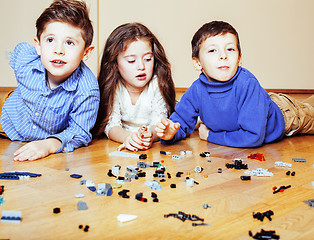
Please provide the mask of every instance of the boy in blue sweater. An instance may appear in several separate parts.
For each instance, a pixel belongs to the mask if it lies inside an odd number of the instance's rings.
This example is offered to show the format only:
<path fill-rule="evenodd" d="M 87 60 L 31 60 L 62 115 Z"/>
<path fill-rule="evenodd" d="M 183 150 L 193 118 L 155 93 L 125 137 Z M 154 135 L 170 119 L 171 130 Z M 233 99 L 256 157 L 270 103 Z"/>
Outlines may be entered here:
<path fill-rule="evenodd" d="M 156 131 L 163 144 L 175 142 L 184 138 L 194 131 L 199 116 L 202 122 L 199 128 L 200 138 L 209 142 L 232 147 L 257 147 L 263 144 L 279 140 L 285 135 L 293 135 L 297 133 L 314 134 L 314 108 L 309 104 L 301 103 L 286 95 L 273 93 L 269 94 L 262 88 L 253 74 L 246 69 L 239 66 L 241 59 L 241 51 L 238 34 L 230 24 L 220 21 L 213 21 L 202 26 L 195 34 L 192 40 L 192 56 L 195 68 L 202 72 L 199 77 L 184 94 L 169 119 L 163 119 L 157 126 Z"/>
<path fill-rule="evenodd" d="M 25 42 L 17 45 L 11 57 L 10 64 L 15 73 L 18 87 L 4 99 L 4 104 L 0 108 L 1 119 L 0 134 L 13 140 L 29 142 L 14 152 L 14 161 L 35 160 L 56 152 L 68 152 L 82 146 L 87 146 L 92 138 L 90 131 L 95 122 L 99 105 L 99 89 L 97 79 L 83 61 L 88 58 L 92 50 L 93 29 L 85 2 L 70 0 L 55 0 L 41 15 L 36 21 L 37 34 L 34 47 Z"/>

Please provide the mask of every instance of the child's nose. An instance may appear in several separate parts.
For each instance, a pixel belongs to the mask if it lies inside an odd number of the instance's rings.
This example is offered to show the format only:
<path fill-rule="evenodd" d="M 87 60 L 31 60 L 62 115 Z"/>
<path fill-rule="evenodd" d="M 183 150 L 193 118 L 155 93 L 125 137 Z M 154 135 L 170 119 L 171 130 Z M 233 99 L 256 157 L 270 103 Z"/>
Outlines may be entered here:
<path fill-rule="evenodd" d="M 222 51 L 220 55 L 220 60 L 227 60 L 228 59 L 227 55 L 225 51 Z"/>
<path fill-rule="evenodd" d="M 62 44 L 56 44 L 55 49 L 55 51 L 54 52 L 58 55 L 64 55 L 64 49 Z"/>
<path fill-rule="evenodd" d="M 145 69 L 145 65 L 143 61 L 144 60 L 139 60 L 138 63 L 138 70 L 142 70 Z"/>

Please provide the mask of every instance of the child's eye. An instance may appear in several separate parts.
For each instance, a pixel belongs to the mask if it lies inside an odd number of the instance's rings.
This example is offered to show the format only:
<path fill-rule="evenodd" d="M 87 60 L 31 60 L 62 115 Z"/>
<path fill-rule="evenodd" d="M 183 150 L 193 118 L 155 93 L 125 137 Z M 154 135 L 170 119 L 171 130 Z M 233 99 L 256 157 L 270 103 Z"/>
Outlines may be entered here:
<path fill-rule="evenodd" d="M 74 42 L 70 40 L 69 40 L 65 42 L 67 43 L 66 44 L 70 46 L 74 45 Z"/>
<path fill-rule="evenodd" d="M 48 43 L 52 43 L 54 39 L 52 38 L 47 38 L 47 41 Z"/>
<path fill-rule="evenodd" d="M 212 49 L 208 50 L 208 53 L 212 53 L 215 52 L 215 49 Z"/>
<path fill-rule="evenodd" d="M 131 64 L 136 62 L 134 61 L 136 60 L 135 57 L 131 56 L 126 56 L 125 55 L 124 60 Z"/>
<path fill-rule="evenodd" d="M 150 58 L 144 58 L 144 60 L 148 62 L 152 60 L 152 57 L 148 57 Z"/>
<path fill-rule="evenodd" d="M 231 51 L 235 51 L 235 49 L 233 48 L 229 48 L 226 50 Z"/>

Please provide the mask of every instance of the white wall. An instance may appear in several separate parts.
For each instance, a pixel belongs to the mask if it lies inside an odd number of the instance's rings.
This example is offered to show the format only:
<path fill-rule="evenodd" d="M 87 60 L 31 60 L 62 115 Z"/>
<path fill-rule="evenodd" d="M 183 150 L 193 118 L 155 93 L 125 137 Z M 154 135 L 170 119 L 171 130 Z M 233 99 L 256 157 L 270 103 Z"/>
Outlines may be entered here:
<path fill-rule="evenodd" d="M 100 57 L 106 39 L 112 30 L 121 24 L 128 22 L 141 22 L 150 28 L 164 46 L 172 66 L 174 80 L 177 87 L 188 87 L 197 78 L 198 74 L 193 68 L 191 60 L 191 50 L 190 41 L 197 29 L 207 22 L 214 20 L 224 20 L 232 24 L 239 32 L 243 56 L 243 65 L 255 74 L 264 88 L 275 89 L 314 89 L 314 83 L 311 70 L 313 62 L 314 50 L 312 46 L 314 42 L 314 0 L 308 0 L 203 0 L 160 0 L 156 1 L 150 0 L 87 0 L 88 4 L 91 8 L 91 17 L 94 22 L 95 33 L 99 32 L 99 53 Z M 7 1 L 1 0 L 3 10 L 0 19 L 3 31 L 0 47 L 0 65 L 1 71 L 0 86 L 16 86 L 15 80 L 12 71 L 8 65 L 8 61 L 5 57 L 5 51 L 14 47 L 19 41 L 27 41 L 31 43 L 35 33 L 35 21 L 42 11 L 50 4 L 51 0 L 15 0 Z M 97 55 L 95 52 L 88 64 L 97 76 L 98 66 Z M 97 2 L 99 6 L 99 28 L 97 28 Z M 97 45 L 97 36 L 95 36 L 93 44 Z"/>

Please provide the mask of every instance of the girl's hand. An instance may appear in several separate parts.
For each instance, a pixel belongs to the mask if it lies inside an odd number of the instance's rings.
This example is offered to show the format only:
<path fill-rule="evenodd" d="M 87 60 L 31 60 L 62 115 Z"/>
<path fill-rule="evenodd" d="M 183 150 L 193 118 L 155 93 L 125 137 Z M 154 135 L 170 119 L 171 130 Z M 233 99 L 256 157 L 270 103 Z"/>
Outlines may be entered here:
<path fill-rule="evenodd" d="M 150 131 L 145 125 L 141 127 L 138 132 L 131 133 L 126 139 L 118 148 L 117 150 L 120 151 L 124 149 L 128 149 L 128 150 L 136 152 L 139 150 L 147 150 L 152 144 L 153 140 L 152 136 L 153 136 L 151 131 Z"/>
<path fill-rule="evenodd" d="M 117 151 L 120 151 L 124 149 L 127 149 L 131 151 L 137 152 L 138 150 L 141 146 L 141 140 L 139 138 L 139 134 L 136 132 L 132 133 L 131 133 L 125 140 L 117 149 Z"/>
<path fill-rule="evenodd" d="M 155 130 L 157 135 L 160 139 L 167 140 L 171 140 L 180 128 L 180 123 L 173 123 L 170 119 L 162 118 L 161 121 L 156 126 Z"/>
<path fill-rule="evenodd" d="M 202 123 L 201 123 L 198 130 L 199 130 L 199 136 L 201 140 L 203 140 L 207 141 L 207 138 L 210 130 Z"/>
<path fill-rule="evenodd" d="M 146 150 L 151 147 L 154 141 L 153 133 L 150 128 L 149 130 L 146 125 L 143 125 L 139 131 L 140 136 L 139 136 L 142 141 L 141 143 L 142 149 L 142 150 Z"/>

